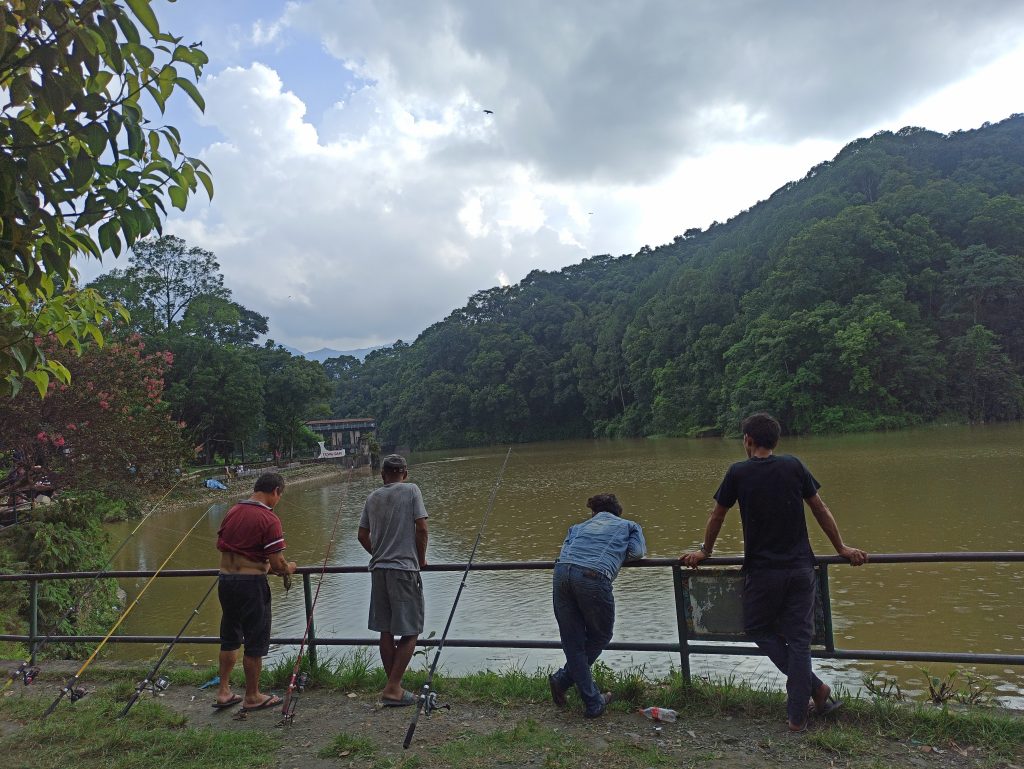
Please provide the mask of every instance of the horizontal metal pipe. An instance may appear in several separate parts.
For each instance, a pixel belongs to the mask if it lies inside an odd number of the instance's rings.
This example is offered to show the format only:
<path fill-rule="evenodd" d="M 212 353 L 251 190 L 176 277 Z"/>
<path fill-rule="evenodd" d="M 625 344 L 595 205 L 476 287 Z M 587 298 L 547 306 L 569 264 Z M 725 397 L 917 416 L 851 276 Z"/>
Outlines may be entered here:
<path fill-rule="evenodd" d="M 872 650 L 838 649 L 831 651 L 812 649 L 813 658 L 859 661 L 872 660 L 914 662 L 939 662 L 973 664 L 991 664 L 1024 666 L 1024 655 L 957 652 L 925 652 L 898 650 Z M 447 639 L 444 645 L 462 648 L 539 649 L 559 650 L 561 646 L 557 641 L 518 639 Z M 723 645 L 689 644 L 688 653 L 722 656 L 764 656 L 764 652 L 752 645 Z M 606 649 L 619 651 L 679 653 L 681 646 L 677 643 L 611 642 Z M 355 646 L 376 647 L 379 642 L 379 638 L 317 638 L 317 646 Z M 175 639 L 171 636 L 143 635 L 112 636 L 108 643 L 169 643 Z M 221 643 L 219 637 L 203 636 L 184 636 L 177 640 L 178 644 L 212 645 Z M 50 636 L 49 642 L 80 643 L 101 641 L 104 636 Z M 272 645 L 299 645 L 303 639 L 296 637 L 271 638 Z M 28 635 L 0 635 L 0 641 L 29 641 Z M 420 639 L 417 645 L 425 647 L 437 646 L 440 639 Z"/>
<path fill-rule="evenodd" d="M 1024 552 L 1011 551 L 1007 552 L 950 552 L 874 554 L 870 555 L 870 564 L 945 563 L 961 563 L 1024 562 Z M 154 576 L 154 570 L 121 570 L 101 572 L 67 572 L 0 574 L 0 581 L 79 579 L 92 579 L 99 576 L 114 578 L 142 578 Z M 473 562 L 471 571 L 508 571 L 553 569 L 554 561 Z M 355 566 L 305 566 L 297 568 L 296 573 L 318 574 L 322 571 L 328 574 L 367 573 L 368 566 Z M 625 563 L 623 568 L 662 568 L 677 565 L 679 560 L 673 558 L 641 559 Z M 202 577 L 217 575 L 218 569 L 162 570 L 161 577 Z M 742 566 L 743 556 L 709 557 L 701 567 L 726 566 Z M 466 563 L 427 565 L 424 572 L 466 571 Z M 846 564 L 845 560 L 838 556 L 816 556 L 817 563 Z"/>

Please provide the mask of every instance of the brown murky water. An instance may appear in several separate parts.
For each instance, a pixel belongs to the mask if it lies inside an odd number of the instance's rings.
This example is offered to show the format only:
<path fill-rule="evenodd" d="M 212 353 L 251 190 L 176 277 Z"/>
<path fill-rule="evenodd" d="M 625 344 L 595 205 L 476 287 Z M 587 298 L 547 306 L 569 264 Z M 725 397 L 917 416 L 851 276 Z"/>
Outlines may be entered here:
<path fill-rule="evenodd" d="M 784 440 L 779 451 L 800 455 L 822 484 L 821 494 L 835 512 L 846 541 L 872 552 L 1021 550 L 1024 536 L 1024 424 L 994 426 L 933 428 L 894 433 Z M 623 503 L 626 515 L 643 525 L 652 557 L 672 557 L 699 543 L 712 495 L 728 464 L 743 457 L 739 440 L 585 441 L 515 446 L 477 557 L 478 561 L 554 559 L 568 526 L 586 517 L 585 499 L 594 492 L 613 491 Z M 910 564 L 831 570 L 835 640 L 840 648 L 1024 653 L 1024 564 Z M 498 448 L 412 455 L 410 479 L 420 485 L 430 516 L 430 562 L 465 562 L 506 449 Z M 547 572 L 472 573 L 460 602 L 450 638 L 557 639 Z M 354 538 L 363 499 L 379 482 L 363 478 L 347 485 L 340 480 L 290 487 L 279 507 L 292 559 L 304 565 L 321 564 L 339 505 L 343 514 L 330 564 L 364 564 L 367 558 Z M 677 638 L 669 570 L 626 570 L 617 579 L 617 641 L 673 641 Z M 123 626 L 124 633 L 175 634 L 201 596 L 209 579 L 158 579 Z M 326 580 L 316 612 L 317 634 L 364 638 L 369 581 L 363 575 L 337 575 Z M 154 515 L 119 554 L 115 568 L 155 569 L 204 511 L 204 507 Z M 560 654 L 546 651 L 448 649 L 441 663 L 450 671 L 519 665 L 529 670 L 558 663 Z M 815 662 L 829 677 L 855 689 L 867 674 L 897 675 L 911 691 L 925 686 L 918 666 L 896 663 Z M 216 565 L 215 535 L 223 510 L 209 514 L 166 568 L 208 568 Z M 693 671 L 777 683 L 773 668 L 754 657 L 693 657 Z M 426 574 L 427 631 L 442 632 L 461 574 Z M 301 588 L 287 595 L 273 577 L 275 634 L 301 635 L 304 621 Z M 1003 702 L 1024 708 L 1024 668 L 977 667 Z M 677 659 L 673 654 L 615 653 L 604 658 L 611 665 L 645 665 L 652 673 L 665 672 Z M 742 552 L 739 515 L 733 510 L 719 539 L 718 554 Z M 220 613 L 213 597 L 189 629 L 189 635 L 215 635 Z M 215 657 L 215 647 L 182 647 L 178 656 L 205 662 Z M 154 647 L 120 646 L 118 656 L 153 657 Z M 812 520 L 812 541 L 818 554 L 832 551 Z M 135 526 L 131 523 L 111 527 L 111 541 L 118 544 Z M 132 596 L 144 582 L 124 580 L 123 585 Z M 929 665 L 930 672 L 946 673 L 951 666 Z"/>

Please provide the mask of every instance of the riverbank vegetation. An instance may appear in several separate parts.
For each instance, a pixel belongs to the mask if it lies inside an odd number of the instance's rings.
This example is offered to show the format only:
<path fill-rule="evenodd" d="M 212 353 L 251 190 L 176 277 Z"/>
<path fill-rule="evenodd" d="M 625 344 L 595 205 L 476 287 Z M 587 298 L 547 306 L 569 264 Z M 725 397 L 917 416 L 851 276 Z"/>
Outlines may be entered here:
<path fill-rule="evenodd" d="M 175 666 L 165 671 L 173 684 L 159 701 L 147 695 L 123 721 L 113 718 L 144 671 L 119 668 L 93 669 L 93 677 L 102 673 L 104 684 L 76 704 L 65 704 L 46 722 L 37 717 L 63 673 L 43 673 L 45 678 L 0 700 L 0 713 L 14 728 L 0 738 L 0 747 L 18 766 L 38 767 L 69 763 L 82 767 L 208 767 L 343 764 L 370 768 L 529 765 L 570 768 L 600 765 L 634 767 L 699 765 L 713 759 L 719 766 L 870 766 L 917 766 L 927 755 L 955 767 L 993 766 L 1019 761 L 1024 750 L 1024 722 L 1017 716 L 989 708 L 954 709 L 920 704 L 896 704 L 883 699 L 849 699 L 834 721 L 816 720 L 808 734 L 795 738 L 784 734 L 784 694 L 731 681 L 697 680 L 685 687 L 678 675 L 652 679 L 641 668 L 616 672 L 599 665 L 598 682 L 616 695 L 608 714 L 595 722 L 583 719 L 574 694 L 565 712 L 552 707 L 545 674 L 517 671 L 434 677 L 435 689 L 453 709 L 421 720 L 412 751 L 399 746 L 411 713 L 406 709 L 375 709 L 373 703 L 384 681 L 383 672 L 369 663 L 369 654 L 355 652 L 312 669 L 313 683 L 299 698 L 294 725 L 285 731 L 274 729 L 280 714 L 255 714 L 240 723 L 205 706 L 211 694 L 194 689 L 217 671 Z M 680 719 L 657 730 L 634 711 L 652 704 L 677 709 Z M 292 668 L 288 660 L 264 672 L 264 687 L 284 687 Z M 418 670 L 406 684 L 412 688 L 423 684 L 424 673 Z"/>
<path fill-rule="evenodd" d="M 944 135 L 914 127 L 860 139 L 731 221 L 684 233 L 669 244 L 620 257 L 597 256 L 557 272 L 534 271 L 516 285 L 481 291 L 410 344 L 401 341 L 369 354 L 363 362 L 347 356 L 324 364 L 334 383 L 334 416 L 375 415 L 385 439 L 422 448 L 594 436 L 701 435 L 733 432 L 745 414 L 766 408 L 793 433 L 826 433 L 895 428 L 937 420 L 980 422 L 1021 419 L 1024 401 L 1024 116 L 1016 115 L 995 125 Z"/>

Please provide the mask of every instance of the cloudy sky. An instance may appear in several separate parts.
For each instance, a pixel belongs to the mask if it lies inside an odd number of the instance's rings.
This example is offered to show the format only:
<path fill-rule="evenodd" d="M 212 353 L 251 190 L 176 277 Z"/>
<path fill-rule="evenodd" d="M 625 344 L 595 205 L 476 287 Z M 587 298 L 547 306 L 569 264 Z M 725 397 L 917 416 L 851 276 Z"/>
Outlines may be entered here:
<path fill-rule="evenodd" d="M 731 218 L 860 136 L 914 124 L 941 131 L 972 128 L 1024 110 L 1024 5 L 1019 0 L 839 2 L 727 0 L 517 0 L 513 2 L 470 0 L 180 0 L 172 6 L 157 0 L 154 5 L 166 29 L 202 43 L 211 60 L 200 85 L 208 106 L 202 115 L 182 95 L 167 119 L 183 131 L 186 151 L 211 165 L 216 191 L 212 204 L 197 195 L 185 214 L 172 214 L 164 230 L 215 253 L 237 301 L 270 317 L 271 338 L 302 349 L 363 347 L 413 339 L 478 290 L 517 281 L 534 269 L 555 270 L 596 254 L 629 254 L 670 241 L 684 230 Z M 101 267 L 85 266 L 82 277 L 123 264 L 109 257 Z"/>

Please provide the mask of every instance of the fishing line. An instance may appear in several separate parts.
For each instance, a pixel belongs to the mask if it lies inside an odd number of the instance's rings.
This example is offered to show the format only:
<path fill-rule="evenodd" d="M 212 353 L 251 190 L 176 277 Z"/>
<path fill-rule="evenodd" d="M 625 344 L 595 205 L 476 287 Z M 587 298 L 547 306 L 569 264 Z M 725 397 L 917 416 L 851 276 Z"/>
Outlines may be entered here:
<path fill-rule="evenodd" d="M 168 645 L 152 669 L 138 685 L 122 711 L 118 714 L 117 719 L 125 716 L 140 697 L 143 691 L 148 689 L 157 692 L 166 688 L 168 684 L 165 678 L 156 678 L 157 672 L 170 653 L 173 648 L 180 639 L 193 620 L 198 614 L 201 608 L 219 582 L 219 574 L 193 610 L 175 637 Z"/>
<path fill-rule="evenodd" d="M 313 621 L 316 605 L 323 582 L 331 551 L 334 545 L 337 529 L 343 513 L 352 479 L 354 466 L 349 468 L 349 474 L 343 487 L 341 499 L 324 557 L 316 590 L 311 605 L 303 636 L 284 699 L 281 711 L 282 718 L 277 726 L 290 726 L 293 720 L 299 693 L 303 692 L 308 680 L 308 675 L 299 672 L 310 629 Z"/>
<path fill-rule="evenodd" d="M 64 686 L 57 697 L 43 714 L 44 718 L 50 715 L 56 708 L 65 695 L 71 695 L 72 702 L 78 699 L 83 695 L 73 688 L 84 671 L 94 660 L 118 628 L 130 614 L 148 589 L 153 583 L 173 556 L 190 535 L 203 521 L 213 509 L 223 505 L 223 503 L 215 503 L 208 508 L 178 542 L 154 573 L 146 582 L 136 597 L 120 616 L 93 652 Z"/>
<path fill-rule="evenodd" d="M 403 749 L 409 749 L 421 712 L 425 713 L 429 716 L 432 711 L 438 708 L 437 695 L 431 688 L 434 675 L 460 598 L 466 583 L 476 552 L 495 502 L 497 492 L 512 450 L 510 446 L 491 491 L 489 502 L 475 539 L 464 573 L 436 651 L 434 658 L 421 692 L 417 699 L 417 706 L 403 742 Z"/>
<path fill-rule="evenodd" d="M 99 580 L 112 564 L 117 555 L 134 536 L 162 503 L 185 478 L 183 474 L 152 507 L 114 551 L 89 582 L 82 594 L 57 620 L 50 625 L 45 636 L 40 640 L 35 642 L 30 650 L 29 658 L 21 663 L 17 669 L 11 672 L 6 682 L 0 691 L 4 691 L 18 678 L 22 678 L 27 686 L 39 671 L 35 669 L 30 676 L 26 674 L 37 654 L 45 648 L 62 623 L 74 613 L 99 585 Z"/>

